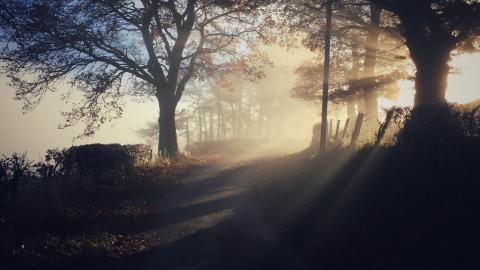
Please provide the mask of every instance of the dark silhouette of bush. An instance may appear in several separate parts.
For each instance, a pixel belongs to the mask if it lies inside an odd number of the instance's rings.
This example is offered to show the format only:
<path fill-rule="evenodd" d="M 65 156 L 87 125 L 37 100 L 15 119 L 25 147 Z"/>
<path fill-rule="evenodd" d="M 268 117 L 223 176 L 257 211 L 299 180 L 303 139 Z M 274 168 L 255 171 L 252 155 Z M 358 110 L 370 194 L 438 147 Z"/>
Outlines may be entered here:
<path fill-rule="evenodd" d="M 397 146 L 401 148 L 405 148 L 409 149 L 413 147 L 434 147 L 441 146 L 445 147 L 447 143 L 451 143 L 462 138 L 465 132 L 462 129 L 462 120 L 458 113 L 455 109 L 448 105 L 438 104 L 440 105 L 425 105 L 417 107 L 411 111 L 411 112 L 404 121 L 404 126 L 398 136 Z"/>
<path fill-rule="evenodd" d="M 387 117 L 384 122 L 380 124 L 380 128 L 377 134 L 377 142 L 381 141 L 387 129 L 394 133 L 392 143 L 401 148 L 410 148 L 416 146 L 435 147 L 439 145 L 445 146 L 445 142 L 452 142 L 462 140 L 467 137 L 476 138 L 480 136 L 480 106 L 439 104 L 433 105 L 425 105 L 419 106 L 413 109 L 408 107 L 403 108 L 399 107 L 394 107 L 385 111 Z"/>
<path fill-rule="evenodd" d="M 65 174 L 64 162 L 67 151 L 67 149 L 61 149 L 56 148 L 52 149 L 48 149 L 46 153 L 44 161 L 37 163 L 37 171 L 40 177 L 46 180 L 50 180 L 56 178 L 63 177 Z"/>
<path fill-rule="evenodd" d="M 61 158 L 56 162 L 57 165 L 60 161 L 65 178 L 78 178 L 87 179 L 99 183 L 118 183 L 126 181 L 129 177 L 133 175 L 135 162 L 143 162 L 151 158 L 151 152 L 149 148 L 143 145 L 95 144 L 89 145 L 75 146 L 70 148 L 62 155 L 57 155 Z"/>
<path fill-rule="evenodd" d="M 403 127 L 397 135 L 397 143 L 387 146 L 366 146 L 356 151 L 344 149 L 334 149 L 313 159 L 305 158 L 289 172 L 283 172 L 271 185 L 262 187 L 258 196 L 266 206 L 265 213 L 268 222 L 283 232 L 281 239 L 300 257 L 316 266 L 307 269 L 325 268 L 330 269 L 472 269 L 480 266 L 476 252 L 480 237 L 480 187 L 478 167 L 480 163 L 479 108 L 448 105 L 431 105 L 413 109 L 396 108 L 390 124 Z"/>
<path fill-rule="evenodd" d="M 7 156 L 3 155 L 0 159 L 0 182 L 5 182 L 13 184 L 17 184 L 21 181 L 25 181 L 31 178 L 35 175 L 35 167 L 34 162 L 29 160 L 26 156 L 26 152 L 22 154 L 16 153 L 11 154 L 13 155 Z"/>
<path fill-rule="evenodd" d="M 2 182 L 6 180 L 7 178 L 8 169 L 8 165 L 5 159 L 6 158 L 2 158 L 4 157 L 0 158 L 0 182 Z"/>
<path fill-rule="evenodd" d="M 150 148 L 145 145 L 127 145 L 111 144 L 107 145 L 99 144 L 75 146 L 67 149 L 58 149 L 56 148 L 47 150 L 44 160 L 36 163 L 30 160 L 26 157 L 26 153 L 21 154 L 15 153 L 9 156 L 5 156 L 0 157 L 0 182 L 7 183 L 16 183 L 33 179 L 49 180 L 61 178 L 65 180 L 72 180 L 77 179 L 88 180 L 99 183 L 119 183 L 126 180 L 132 175 L 135 164 L 144 163 L 152 159 L 152 153 Z"/>

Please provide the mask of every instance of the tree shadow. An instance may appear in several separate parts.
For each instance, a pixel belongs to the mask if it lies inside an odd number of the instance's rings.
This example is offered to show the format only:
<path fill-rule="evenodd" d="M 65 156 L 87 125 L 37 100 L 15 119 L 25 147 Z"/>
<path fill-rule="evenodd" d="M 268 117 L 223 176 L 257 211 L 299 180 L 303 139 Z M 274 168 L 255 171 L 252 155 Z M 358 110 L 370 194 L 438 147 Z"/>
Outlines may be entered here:
<path fill-rule="evenodd" d="M 263 167 L 254 162 L 213 173 L 204 178 L 200 177 L 182 181 L 173 187 L 161 192 L 172 192 L 171 201 L 161 210 L 138 215 L 115 215 L 103 216 L 82 220 L 74 220 L 64 224 L 54 224 L 47 228 L 43 228 L 44 232 L 62 233 L 66 235 L 96 233 L 109 233 L 127 235 L 159 230 L 167 226 L 174 226 L 182 222 L 197 222 L 196 218 L 202 218 L 229 209 L 233 210 L 233 215 L 221 219 L 216 225 L 199 228 L 197 232 L 163 246 L 156 246 L 142 252 L 117 258 L 110 257 L 97 251 L 84 251 L 77 257 L 56 258 L 54 262 L 39 261 L 19 262 L 20 266 L 30 263 L 30 269 L 182 269 L 309 269 L 310 262 L 283 240 L 279 231 L 266 222 L 254 193 L 250 185 Z M 267 164 L 268 170 L 285 169 L 284 162 L 292 156 L 271 161 Z M 212 194 L 217 194 L 212 198 L 204 197 Z M 162 203 L 161 199 L 156 203 Z M 178 205 L 174 206 L 175 201 Z"/>

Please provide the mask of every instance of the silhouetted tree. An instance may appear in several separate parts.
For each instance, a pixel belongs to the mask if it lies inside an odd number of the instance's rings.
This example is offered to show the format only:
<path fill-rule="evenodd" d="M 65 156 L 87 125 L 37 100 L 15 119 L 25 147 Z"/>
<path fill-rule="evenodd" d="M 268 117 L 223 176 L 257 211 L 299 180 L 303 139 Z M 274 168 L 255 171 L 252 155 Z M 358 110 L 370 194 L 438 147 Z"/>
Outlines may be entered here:
<path fill-rule="evenodd" d="M 188 82 L 200 72 L 199 67 L 211 67 L 222 61 L 236 59 L 238 55 L 245 54 L 245 50 L 236 50 L 233 46 L 238 40 L 247 41 L 247 35 L 257 32 L 257 22 L 262 20 L 253 13 L 260 1 L 164 0 L 119 0 L 71 0 L 45 1 L 0 0 L 0 14 L 1 40 L 5 46 L 0 53 L 1 60 L 5 61 L 4 70 L 17 90 L 16 97 L 24 101 L 26 111 L 34 108 L 48 91 L 56 89 L 56 84 L 66 79 L 73 87 L 83 91 L 85 101 L 70 112 L 64 114 L 67 126 L 75 125 L 80 121 L 87 121 L 84 135 L 91 135 L 102 123 L 121 117 L 122 109 L 120 98 L 131 93 L 154 96 L 158 100 L 160 115 L 158 122 L 160 130 L 158 153 L 169 158 L 178 154 L 177 136 L 175 125 L 175 110 Z M 222 59 L 211 55 L 222 52 Z"/>
<path fill-rule="evenodd" d="M 416 77 L 415 86 L 416 90 L 415 105 L 438 103 L 445 103 L 445 95 L 449 70 L 448 64 L 452 51 L 460 47 L 472 37 L 480 35 L 480 2 L 475 0 L 458 0 L 454 1 L 442 0 L 417 0 L 413 1 L 397 0 L 369 0 L 373 3 L 397 15 L 400 22 L 401 32 L 404 37 L 412 59 L 416 66 Z"/>

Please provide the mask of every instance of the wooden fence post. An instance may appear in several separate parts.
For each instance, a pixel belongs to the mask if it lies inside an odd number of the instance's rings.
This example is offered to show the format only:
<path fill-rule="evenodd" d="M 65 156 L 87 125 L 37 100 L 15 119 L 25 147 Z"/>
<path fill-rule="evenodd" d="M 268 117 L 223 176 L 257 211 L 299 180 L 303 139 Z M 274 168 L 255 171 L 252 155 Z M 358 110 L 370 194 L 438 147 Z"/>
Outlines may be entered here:
<path fill-rule="evenodd" d="M 389 126 L 394 114 L 394 110 L 388 110 L 386 116 L 385 121 L 380 125 L 378 133 L 377 133 L 375 145 L 379 145 L 385 134 L 385 133 Z"/>
<path fill-rule="evenodd" d="M 359 113 L 357 117 L 354 130 L 352 134 L 351 141 L 350 145 L 353 146 L 355 145 L 357 141 L 360 134 L 361 128 L 363 123 L 364 115 L 363 113 Z"/>
<path fill-rule="evenodd" d="M 338 140 L 339 130 L 341 121 L 339 120 L 338 119 L 337 124 L 335 135 L 335 138 L 334 139 L 336 143 Z"/>
<path fill-rule="evenodd" d="M 347 118 L 347 121 L 345 121 L 345 127 L 344 125 L 343 130 L 342 139 L 346 137 L 347 137 L 348 128 L 348 124 L 350 124 L 350 118 Z"/>

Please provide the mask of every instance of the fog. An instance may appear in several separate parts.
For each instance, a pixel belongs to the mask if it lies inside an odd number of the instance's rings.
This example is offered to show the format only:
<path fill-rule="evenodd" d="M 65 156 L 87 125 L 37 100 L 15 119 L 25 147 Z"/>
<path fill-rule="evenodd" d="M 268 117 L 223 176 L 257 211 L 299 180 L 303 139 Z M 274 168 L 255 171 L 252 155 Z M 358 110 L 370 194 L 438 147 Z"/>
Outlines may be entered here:
<path fill-rule="evenodd" d="M 128 144 L 143 143 L 148 140 L 138 134 L 138 130 L 146 128 L 158 118 L 158 106 L 155 100 L 137 100 L 130 98 L 124 99 L 125 109 L 122 118 L 112 123 L 106 123 L 92 138 L 74 139 L 83 131 L 81 125 L 64 129 L 57 128 L 64 121 L 60 112 L 70 110 L 75 100 L 62 101 L 59 93 L 49 93 L 35 110 L 26 114 L 22 114 L 22 103 L 13 99 L 15 91 L 8 86 L 7 78 L 2 78 L 0 96 L 0 120 L 2 124 L 0 131 L 0 154 L 28 151 L 28 157 L 35 159 L 42 158 L 46 150 L 50 148 L 92 143 L 115 143 Z M 291 97 L 291 90 L 298 79 L 295 70 L 306 61 L 316 57 L 316 54 L 300 46 L 288 49 L 277 45 L 261 46 L 261 51 L 267 54 L 273 66 L 264 68 L 265 78 L 251 82 L 241 74 L 237 75 L 229 90 L 222 89 L 230 94 L 240 92 L 266 96 L 272 98 L 271 114 L 273 118 L 268 122 L 270 133 L 257 136 L 270 142 L 270 149 L 286 146 L 289 151 L 306 147 L 310 143 L 313 124 L 319 122 L 320 107 L 318 103 L 299 100 Z M 447 93 L 447 101 L 459 103 L 468 103 L 480 98 L 478 90 L 480 69 L 480 54 L 465 54 L 454 56 L 450 64 L 455 72 L 449 76 L 449 85 Z M 379 108 L 387 108 L 393 106 L 412 106 L 414 93 L 412 80 L 400 80 L 399 85 L 400 90 L 395 100 L 379 98 Z M 345 106 L 334 105 L 330 107 L 330 118 L 342 120 L 347 118 Z M 191 108 L 192 99 L 187 96 L 191 90 L 187 90 L 186 97 L 179 105 L 178 111 Z M 179 143 L 182 150 L 186 144 L 186 137 L 179 134 Z M 258 133 L 257 126 L 252 126 L 250 132 L 243 137 L 255 137 L 251 133 Z M 192 133 L 192 142 L 199 136 Z M 154 140 L 149 143 L 156 149 Z"/>

